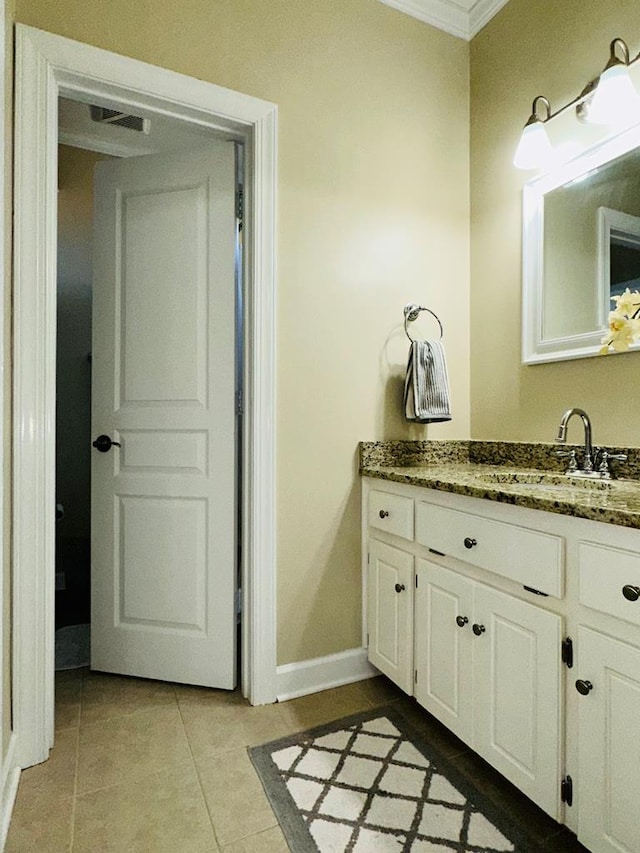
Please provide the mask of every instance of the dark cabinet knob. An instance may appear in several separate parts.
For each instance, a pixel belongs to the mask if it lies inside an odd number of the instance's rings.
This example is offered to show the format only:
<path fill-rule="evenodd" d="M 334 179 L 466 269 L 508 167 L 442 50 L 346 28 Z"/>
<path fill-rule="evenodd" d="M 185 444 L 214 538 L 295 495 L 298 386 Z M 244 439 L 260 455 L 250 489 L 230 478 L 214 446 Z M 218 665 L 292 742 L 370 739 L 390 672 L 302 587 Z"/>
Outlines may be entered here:
<path fill-rule="evenodd" d="M 640 597 L 640 587 L 635 586 L 627 584 L 628 585 L 623 586 L 622 591 L 623 596 L 629 601 L 633 602 L 637 601 Z"/>
<path fill-rule="evenodd" d="M 400 593 L 406 589 L 405 585 L 403 584 L 396 583 L 395 585 L 395 589 L 396 593 Z"/>
<path fill-rule="evenodd" d="M 477 540 L 474 538 L 466 537 L 464 540 L 464 544 L 465 548 L 470 549 L 477 545 Z"/>
<path fill-rule="evenodd" d="M 591 682 L 587 680 L 582 680 L 580 679 L 575 682 L 575 686 L 577 690 L 580 694 L 584 696 L 588 695 L 593 688 L 593 686 Z"/>
<path fill-rule="evenodd" d="M 381 509 L 380 511 L 379 509 L 379 516 L 382 520 L 383 519 L 389 516 L 389 512 L 385 510 Z"/>
<path fill-rule="evenodd" d="M 477 636 L 479 636 L 485 632 L 486 630 L 485 626 L 477 623 L 474 623 L 472 627 L 473 633 Z"/>
<path fill-rule="evenodd" d="M 468 623 L 469 619 L 465 616 L 458 615 L 456 618 L 456 622 L 459 627 L 462 628 Z"/>
<path fill-rule="evenodd" d="M 109 451 L 113 445 L 119 447 L 122 445 L 120 443 L 111 439 L 108 435 L 102 434 L 97 437 L 92 443 L 92 446 L 100 452 L 104 453 Z"/>

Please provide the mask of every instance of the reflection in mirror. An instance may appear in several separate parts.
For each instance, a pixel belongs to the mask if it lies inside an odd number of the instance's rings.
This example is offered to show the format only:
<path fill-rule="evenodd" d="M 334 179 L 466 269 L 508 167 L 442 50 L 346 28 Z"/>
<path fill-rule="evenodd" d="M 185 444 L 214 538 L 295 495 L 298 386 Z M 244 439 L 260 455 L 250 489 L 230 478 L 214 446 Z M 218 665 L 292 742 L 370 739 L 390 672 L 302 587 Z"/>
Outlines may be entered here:
<path fill-rule="evenodd" d="M 634 151 L 548 193 L 544 200 L 544 245 L 543 266 L 544 288 L 543 339 L 550 339 L 585 333 L 605 327 L 610 305 L 610 264 L 615 261 L 619 286 L 624 265 L 638 259 L 637 242 L 634 251 L 627 242 L 628 237 L 640 238 L 640 153 Z M 612 239 L 617 240 L 612 251 Z"/>
<path fill-rule="evenodd" d="M 523 262 L 523 362 L 532 363 L 595 355 L 598 351 L 612 305 L 610 296 L 619 295 L 628 287 L 632 290 L 640 288 L 640 127 L 635 127 L 582 155 L 555 172 L 530 181 L 524 188 L 523 199 L 524 229 Z"/>
<path fill-rule="evenodd" d="M 599 254 L 603 262 L 602 273 L 605 288 L 605 297 L 619 296 L 628 288 L 631 292 L 640 288 L 640 217 L 602 207 L 599 211 Z"/>

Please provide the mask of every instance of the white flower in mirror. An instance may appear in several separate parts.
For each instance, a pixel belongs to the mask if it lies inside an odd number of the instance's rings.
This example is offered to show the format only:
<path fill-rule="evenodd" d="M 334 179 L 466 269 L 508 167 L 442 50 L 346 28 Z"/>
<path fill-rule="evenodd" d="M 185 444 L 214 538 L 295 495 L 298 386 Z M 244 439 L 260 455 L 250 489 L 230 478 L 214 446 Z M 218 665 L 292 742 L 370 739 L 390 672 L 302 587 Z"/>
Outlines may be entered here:
<path fill-rule="evenodd" d="M 636 291 L 632 292 L 627 288 L 621 295 L 611 297 L 612 301 L 616 303 L 616 307 L 609 313 L 608 330 L 601 341 L 604 346 L 600 349 L 599 354 L 607 354 L 612 351 L 619 352 L 628 350 L 631 344 L 635 343 L 640 337 L 640 292 Z"/>

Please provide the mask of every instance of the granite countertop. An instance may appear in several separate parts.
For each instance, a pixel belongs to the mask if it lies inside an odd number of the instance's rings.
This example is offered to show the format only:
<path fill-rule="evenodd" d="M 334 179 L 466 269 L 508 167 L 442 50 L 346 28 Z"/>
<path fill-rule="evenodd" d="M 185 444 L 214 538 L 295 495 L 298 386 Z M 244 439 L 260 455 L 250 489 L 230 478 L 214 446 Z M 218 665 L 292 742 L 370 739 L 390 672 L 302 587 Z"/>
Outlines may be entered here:
<path fill-rule="evenodd" d="M 602 522 L 640 529 L 640 478 L 630 477 L 611 480 L 573 480 L 564 476 L 563 467 L 552 454 L 557 445 L 501 442 L 361 442 L 360 447 L 360 472 L 363 476 L 403 483 Z M 640 470 L 640 448 L 612 448 L 610 452 L 627 452 L 629 457 L 626 474 L 637 474 Z"/>

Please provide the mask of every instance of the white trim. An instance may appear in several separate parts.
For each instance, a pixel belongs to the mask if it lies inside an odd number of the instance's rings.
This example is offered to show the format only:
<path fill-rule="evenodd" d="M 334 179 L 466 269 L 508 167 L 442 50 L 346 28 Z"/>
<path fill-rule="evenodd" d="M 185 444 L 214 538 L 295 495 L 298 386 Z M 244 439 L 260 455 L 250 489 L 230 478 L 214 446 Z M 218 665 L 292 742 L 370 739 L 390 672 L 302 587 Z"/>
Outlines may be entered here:
<path fill-rule="evenodd" d="M 0 0 L 0 149 L 2 153 L 2 159 L 0 163 L 0 220 L 2 224 L 0 244 L 0 344 L 0 471 L 6 472 L 4 415 L 5 411 L 5 341 L 4 328 L 5 306 L 5 294 L 10 286 L 10 277 L 5 275 L 5 232 L 11 229 L 11 221 L 5 210 L 5 170 L 7 159 L 7 153 L 5 145 L 5 93 L 7 77 L 7 67 L 5 51 L 6 24 L 5 17 L 6 7 L 5 0 Z M 0 486 L 0 570 L 0 777 L 3 787 L 0 820 L 0 850 L 4 849 L 4 842 L 15 795 L 15 790 L 8 797 L 7 778 L 13 778 L 14 768 L 15 738 L 11 734 L 6 752 L 4 754 L 4 744 L 7 733 L 11 728 L 11 714 L 7 720 L 5 715 L 4 674 L 5 652 L 4 632 L 6 628 L 4 619 L 5 609 L 10 602 L 5 601 L 4 590 L 5 572 L 11 572 L 11 566 L 5 562 L 4 543 L 4 510 L 5 504 L 4 481 Z"/>
<path fill-rule="evenodd" d="M 574 158 L 532 178 L 523 186 L 522 211 L 522 364 L 533 364 L 597 356 L 601 347 L 605 326 L 580 334 L 554 338 L 545 338 L 543 326 L 545 290 L 544 285 L 544 237 L 545 197 L 547 193 L 584 178 L 607 163 L 637 148 L 640 144 L 640 123 L 623 131 L 604 138 L 587 148 Z M 640 349 L 640 342 L 631 346 L 630 351 Z M 602 313 L 599 308 L 599 320 Z"/>
<path fill-rule="evenodd" d="M 506 4 L 509 0 L 478 0 L 471 9 L 469 13 L 469 22 L 468 39 L 470 40 L 500 11 Z"/>
<path fill-rule="evenodd" d="M 245 141 L 248 166 L 247 283 L 246 419 L 243 480 L 245 507 L 243 585 L 246 607 L 242 682 L 253 705 L 276 700 L 275 635 L 275 265 L 276 105 L 224 88 L 18 24 L 16 32 L 14 382 L 14 718 L 18 739 L 18 761 L 22 767 L 45 760 L 53 740 L 54 582 L 55 358 L 57 149 L 58 136 L 57 101 L 59 96 L 126 105 L 196 124 Z"/>
<path fill-rule="evenodd" d="M 598 325 L 602 328 L 607 327 L 609 313 L 614 307 L 611 298 L 611 252 L 612 232 L 614 232 L 614 237 L 632 246 L 636 251 L 640 251 L 640 217 L 616 209 L 600 206 L 597 211 L 597 275 L 596 292 L 598 296 Z"/>
<path fill-rule="evenodd" d="M 379 0 L 379 1 L 419 20 L 460 38 L 470 41 L 509 0 Z"/>
<path fill-rule="evenodd" d="M 370 678 L 380 674 L 378 670 L 368 662 L 366 648 L 356 648 L 330 655 L 284 665 L 277 666 L 277 701 L 282 701 Z"/>
<path fill-rule="evenodd" d="M 111 156 L 121 158 L 133 156 L 141 156 L 157 152 L 152 148 L 141 148 L 103 139 L 95 135 L 86 133 L 59 130 L 58 141 L 62 144 Z"/>
<path fill-rule="evenodd" d="M 16 751 L 17 739 L 16 735 L 12 733 L 3 764 L 1 801 L 0 808 L 0 851 L 4 850 L 20 778 L 21 770 L 16 764 Z"/>

